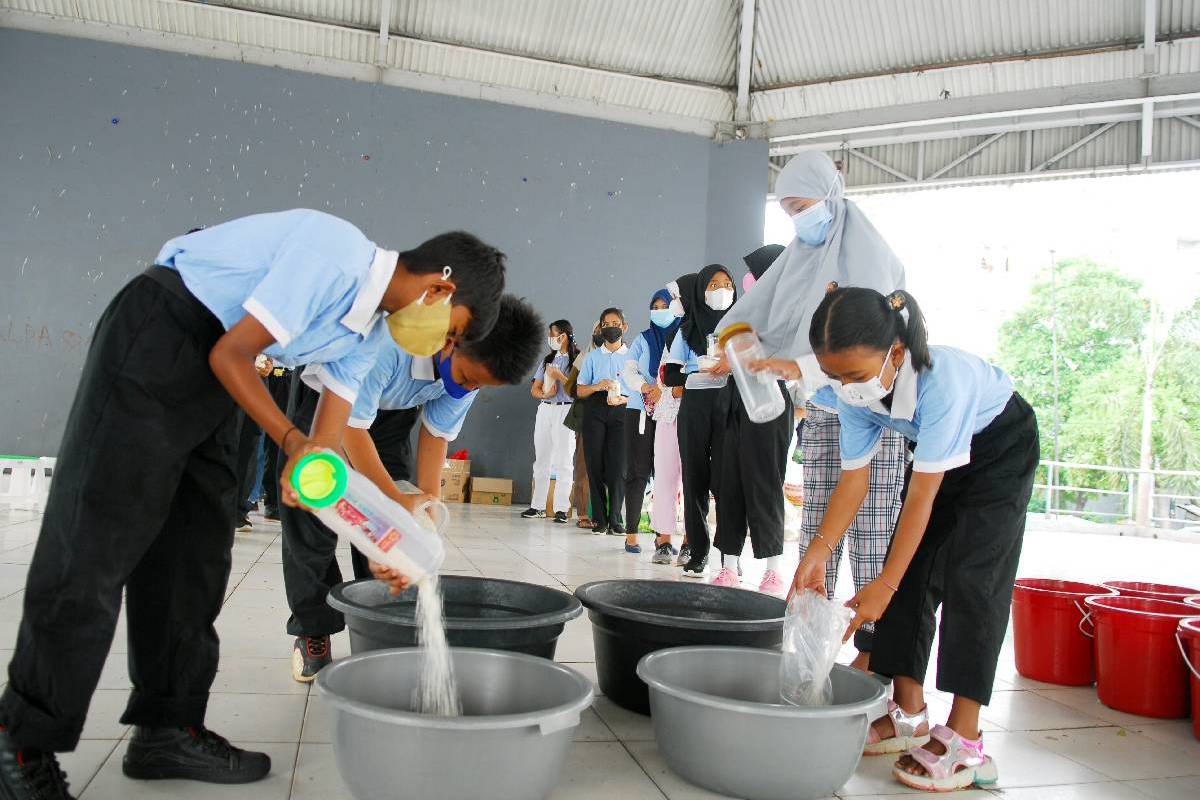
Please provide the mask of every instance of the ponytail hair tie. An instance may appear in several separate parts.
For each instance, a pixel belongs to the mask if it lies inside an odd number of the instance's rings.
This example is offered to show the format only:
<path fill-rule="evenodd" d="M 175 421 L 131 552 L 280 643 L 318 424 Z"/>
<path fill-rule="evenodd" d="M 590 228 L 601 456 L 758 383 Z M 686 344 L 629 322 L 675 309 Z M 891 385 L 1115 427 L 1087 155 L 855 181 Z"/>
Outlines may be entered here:
<path fill-rule="evenodd" d="M 899 314 L 906 325 L 909 320 L 909 312 L 906 306 L 906 299 L 902 291 L 896 290 L 885 298 L 891 309 Z"/>

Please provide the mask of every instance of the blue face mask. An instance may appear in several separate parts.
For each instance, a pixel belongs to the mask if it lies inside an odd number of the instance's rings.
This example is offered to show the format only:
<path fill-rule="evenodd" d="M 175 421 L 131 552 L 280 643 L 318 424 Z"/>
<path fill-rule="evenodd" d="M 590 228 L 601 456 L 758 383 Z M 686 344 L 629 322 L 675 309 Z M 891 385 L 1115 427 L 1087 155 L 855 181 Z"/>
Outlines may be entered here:
<path fill-rule="evenodd" d="M 652 309 L 650 312 L 650 318 L 652 323 L 659 328 L 666 328 L 673 324 L 677 318 L 674 313 L 669 309 Z"/>
<path fill-rule="evenodd" d="M 822 200 L 797 214 L 791 218 L 798 239 L 811 246 L 818 246 L 825 243 L 828 230 L 833 220 L 833 216 L 829 209 L 827 201 Z"/>
<path fill-rule="evenodd" d="M 451 365 L 451 357 L 447 357 L 443 360 L 440 351 L 435 357 L 438 374 L 442 381 L 447 394 L 454 399 L 461 399 L 472 391 L 459 384 L 454 380 Z"/>

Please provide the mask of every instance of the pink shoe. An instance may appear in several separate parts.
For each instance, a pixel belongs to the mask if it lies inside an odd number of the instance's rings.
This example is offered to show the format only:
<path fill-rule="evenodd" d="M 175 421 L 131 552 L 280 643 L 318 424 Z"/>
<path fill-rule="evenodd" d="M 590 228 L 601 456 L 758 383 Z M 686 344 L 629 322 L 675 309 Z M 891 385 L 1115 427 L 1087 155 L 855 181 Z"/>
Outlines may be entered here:
<path fill-rule="evenodd" d="M 740 581 L 734 571 L 728 568 L 723 566 L 718 574 L 711 582 L 712 585 L 727 587 L 739 587 Z"/>
<path fill-rule="evenodd" d="M 777 574 L 774 570 L 768 569 L 765 573 L 762 581 L 759 587 L 759 592 L 775 596 L 782 596 L 785 591 L 785 586 Z"/>

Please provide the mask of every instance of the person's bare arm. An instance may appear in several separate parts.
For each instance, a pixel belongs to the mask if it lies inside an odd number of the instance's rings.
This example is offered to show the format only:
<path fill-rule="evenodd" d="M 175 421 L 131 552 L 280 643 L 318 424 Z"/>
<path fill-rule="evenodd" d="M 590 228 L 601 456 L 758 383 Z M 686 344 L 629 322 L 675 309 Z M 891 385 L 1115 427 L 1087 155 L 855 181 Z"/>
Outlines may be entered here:
<path fill-rule="evenodd" d="M 276 341 L 271 333 L 253 316 L 247 315 L 217 340 L 209 355 L 210 368 L 234 400 L 263 430 L 276 444 L 283 448 L 283 438 L 293 426 L 277 405 L 260 378 L 254 363 L 258 354 Z M 291 437 L 293 446 L 297 438 L 304 439 L 304 431 L 298 438 L 295 433 Z"/>
<path fill-rule="evenodd" d="M 826 563 L 841 537 L 851 524 L 867 494 L 870 480 L 869 464 L 856 470 L 843 471 L 837 484 L 830 497 L 825 515 L 820 522 L 817 534 L 810 543 L 797 568 L 788 599 L 798 591 L 808 588 L 823 593 Z"/>
<path fill-rule="evenodd" d="M 436 498 L 441 498 L 441 474 L 444 466 L 448 448 L 447 440 L 433 435 L 422 423 L 418 437 L 416 468 L 417 485 L 422 491 Z"/>
<path fill-rule="evenodd" d="M 530 393 L 533 398 L 540 400 L 545 399 L 545 395 L 542 386 L 542 381 L 536 380 L 532 380 L 530 388 Z"/>

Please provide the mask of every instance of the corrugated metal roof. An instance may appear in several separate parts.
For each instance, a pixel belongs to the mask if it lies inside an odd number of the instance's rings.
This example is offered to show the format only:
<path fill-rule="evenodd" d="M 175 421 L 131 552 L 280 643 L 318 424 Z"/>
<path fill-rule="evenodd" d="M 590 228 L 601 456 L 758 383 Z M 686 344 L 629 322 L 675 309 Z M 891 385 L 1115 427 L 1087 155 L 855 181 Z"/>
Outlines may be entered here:
<path fill-rule="evenodd" d="M 720 86 L 734 85 L 739 2 L 730 0 L 468 0 L 394 0 L 389 28 L 395 35 L 474 48 L 580 66 Z M 371 29 L 379 29 L 379 0 L 220 0 L 220 5 Z M 505 76 L 496 74 L 493 79 L 502 83 Z"/>
<path fill-rule="evenodd" d="M 1042 54 L 1120 44 L 1138 45 L 1143 37 L 1143 0 L 853 0 L 759 0 L 756 22 L 754 85 L 755 89 L 972 61 Z M 1161 0 L 1159 34 L 1170 35 L 1200 30 L 1200 3 L 1195 0 Z"/>

